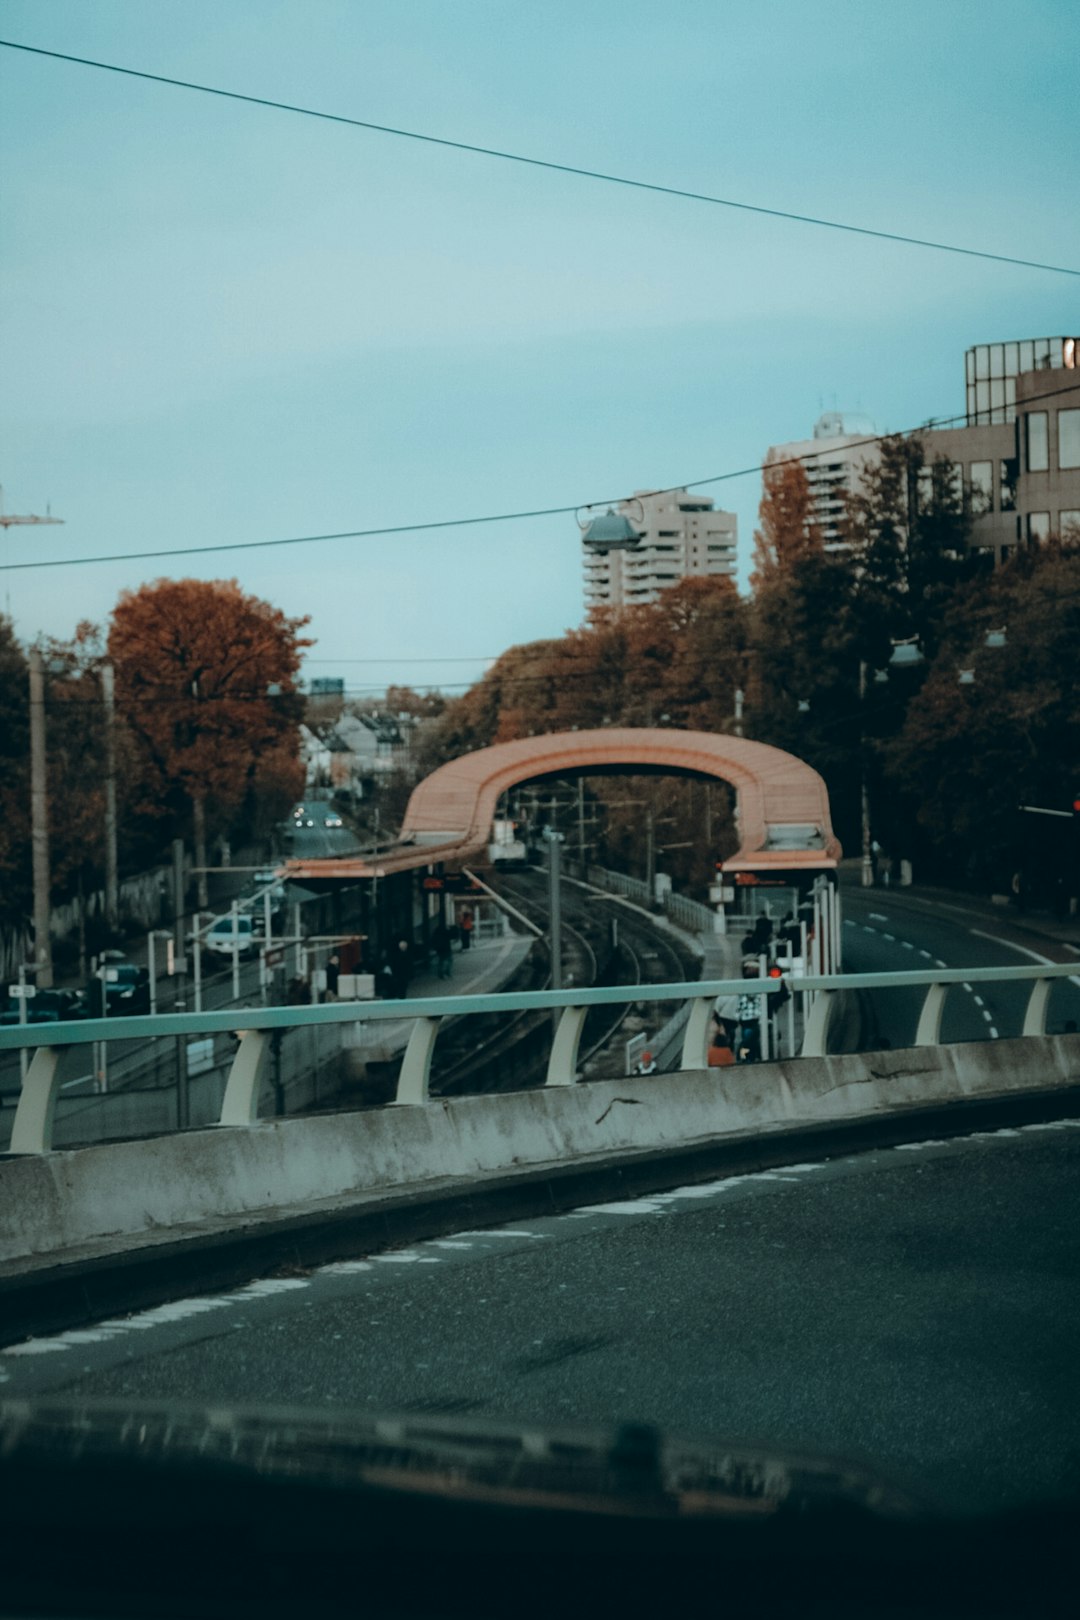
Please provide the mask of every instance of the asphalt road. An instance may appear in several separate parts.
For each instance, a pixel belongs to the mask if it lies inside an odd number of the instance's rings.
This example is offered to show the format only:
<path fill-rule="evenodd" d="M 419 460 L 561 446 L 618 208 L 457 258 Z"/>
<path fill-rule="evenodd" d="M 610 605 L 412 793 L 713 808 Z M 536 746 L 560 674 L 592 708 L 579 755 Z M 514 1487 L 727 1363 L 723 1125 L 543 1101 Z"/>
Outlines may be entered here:
<path fill-rule="evenodd" d="M 1050 945 L 1044 955 L 1039 941 L 1014 938 L 1007 917 L 998 922 L 979 911 L 966 909 L 958 896 L 955 904 L 921 896 L 915 891 L 843 889 L 843 970 L 850 972 L 896 972 L 936 966 L 952 968 L 1031 965 L 1034 961 L 1071 960 L 1070 953 Z M 1013 1038 L 1021 1033 L 1030 984 L 995 986 L 974 984 L 952 987 L 946 1000 L 941 1035 L 946 1042 Z M 925 992 L 917 988 L 871 992 L 872 1028 L 864 1033 L 863 1046 L 871 1050 L 887 1041 L 894 1048 L 912 1045 Z M 1054 985 L 1048 1007 L 1047 1030 L 1059 1033 L 1071 1017 L 1080 1027 L 1080 988 L 1070 980 Z"/>
<path fill-rule="evenodd" d="M 454 1412 L 553 1426 L 644 1420 L 691 1436 L 754 1439 L 777 1447 L 862 1457 L 946 1506 L 982 1510 L 1080 1493 L 1080 1386 L 1078 1382 L 1080 1119 L 850 1157 L 433 1241 L 292 1276 L 270 1278 L 227 1295 L 183 1302 L 109 1324 L 27 1344 L 0 1356 L 5 1396 L 37 1393 L 351 1406 L 371 1411 Z"/>

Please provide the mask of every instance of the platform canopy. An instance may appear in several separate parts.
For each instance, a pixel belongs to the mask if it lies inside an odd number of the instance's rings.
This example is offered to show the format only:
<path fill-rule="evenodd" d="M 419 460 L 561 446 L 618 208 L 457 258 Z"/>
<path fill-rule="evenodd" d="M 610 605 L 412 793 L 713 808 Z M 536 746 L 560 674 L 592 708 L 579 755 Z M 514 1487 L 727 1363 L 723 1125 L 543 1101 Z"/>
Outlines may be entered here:
<path fill-rule="evenodd" d="M 414 788 L 397 844 L 375 855 L 289 861 L 285 875 L 296 880 L 380 876 L 436 863 L 464 863 L 486 850 L 498 802 L 504 793 L 521 784 L 579 775 L 626 774 L 680 775 L 725 781 L 736 790 L 740 844 L 738 851 L 723 863 L 725 872 L 772 866 L 785 870 L 836 865 L 842 851 L 832 829 L 827 790 L 819 774 L 794 755 L 756 741 L 720 734 L 659 728 L 605 728 L 533 736 L 471 752 L 439 768 Z"/>

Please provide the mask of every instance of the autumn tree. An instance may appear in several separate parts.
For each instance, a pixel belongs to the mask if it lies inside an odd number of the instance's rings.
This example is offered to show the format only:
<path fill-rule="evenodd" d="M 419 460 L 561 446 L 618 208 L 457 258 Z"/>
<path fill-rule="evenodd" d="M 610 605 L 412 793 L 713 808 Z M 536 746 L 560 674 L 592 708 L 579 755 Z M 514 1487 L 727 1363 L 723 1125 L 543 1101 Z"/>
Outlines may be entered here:
<path fill-rule="evenodd" d="M 760 528 L 755 531 L 751 586 L 756 592 L 776 576 L 789 573 L 794 564 L 823 554 L 823 537 L 815 516 L 812 493 L 805 468 L 801 461 L 791 460 L 776 462 L 767 460 L 763 467 L 763 491 L 759 509 Z"/>
<path fill-rule="evenodd" d="M 298 750 L 298 727 L 303 701 L 295 680 L 307 640 L 300 635 L 308 620 L 290 618 L 261 599 L 244 594 L 236 581 L 161 580 L 122 594 L 112 617 L 107 650 L 116 670 L 117 706 L 138 745 L 141 806 L 168 816 L 175 826 L 192 828 L 197 866 L 205 869 L 208 836 L 259 816 L 267 823 L 278 818 L 304 785 Z"/>

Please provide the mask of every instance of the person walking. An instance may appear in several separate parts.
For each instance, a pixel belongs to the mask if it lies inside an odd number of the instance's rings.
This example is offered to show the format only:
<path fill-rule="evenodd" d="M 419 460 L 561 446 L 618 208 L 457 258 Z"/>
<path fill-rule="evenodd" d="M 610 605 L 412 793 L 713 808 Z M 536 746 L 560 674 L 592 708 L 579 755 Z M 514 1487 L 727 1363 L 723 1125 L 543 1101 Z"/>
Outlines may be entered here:
<path fill-rule="evenodd" d="M 646 1050 L 642 1052 L 634 1071 L 637 1076 L 648 1076 L 655 1075 L 658 1071 L 658 1065 L 652 1051 Z"/>
<path fill-rule="evenodd" d="M 472 936 L 474 928 L 474 917 L 471 908 L 463 907 L 459 915 L 459 927 L 462 950 L 466 951 L 470 949 Z"/>

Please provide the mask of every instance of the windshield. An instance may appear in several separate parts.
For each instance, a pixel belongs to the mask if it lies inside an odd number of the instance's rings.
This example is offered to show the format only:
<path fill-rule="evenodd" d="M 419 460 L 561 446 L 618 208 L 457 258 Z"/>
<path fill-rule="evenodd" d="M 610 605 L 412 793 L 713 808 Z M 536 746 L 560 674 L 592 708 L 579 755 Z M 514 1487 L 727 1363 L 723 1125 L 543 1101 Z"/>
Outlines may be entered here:
<path fill-rule="evenodd" d="M 650 1458 L 649 1501 L 675 1519 L 796 1520 L 811 1497 L 853 1515 L 951 1524 L 1073 1512 L 1080 1497 L 1075 1206 L 1080 1155 L 1080 609 L 1080 210 L 1068 203 L 1076 135 L 1076 10 L 1067 4 L 662 6 L 650 0 L 337 6 L 0 0 L 7 289 L 0 632 L 0 1389 L 38 1460 L 67 1431 L 131 1464 L 144 1420 L 156 1464 L 199 1456 L 250 1465 L 264 1418 L 267 1475 L 326 1488 L 342 1427 L 385 1486 L 546 1511 L 616 1516 L 628 1433 Z"/>

